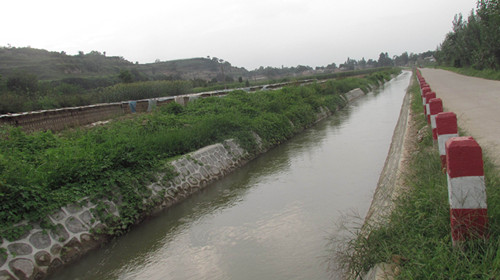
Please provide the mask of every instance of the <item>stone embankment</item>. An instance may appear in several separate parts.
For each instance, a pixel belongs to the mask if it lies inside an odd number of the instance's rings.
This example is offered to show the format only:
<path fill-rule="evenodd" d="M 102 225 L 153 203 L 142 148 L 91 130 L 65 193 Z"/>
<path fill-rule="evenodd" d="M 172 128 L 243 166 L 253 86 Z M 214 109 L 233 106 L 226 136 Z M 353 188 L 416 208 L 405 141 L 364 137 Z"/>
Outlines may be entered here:
<path fill-rule="evenodd" d="M 8 252 L 0 255 L 0 279 L 40 279 L 53 272 L 65 264 L 72 262 L 87 252 L 99 246 L 108 238 L 99 232 L 105 229 L 106 225 L 100 221 L 96 212 L 98 207 L 103 207 L 108 215 L 119 217 L 118 206 L 113 201 L 105 200 L 97 204 L 84 200 L 79 203 L 66 206 L 53 213 L 48 217 L 56 226 L 51 229 L 43 229 L 38 225 L 33 225 L 33 229 L 17 240 L 11 242 L 4 239 L 0 247 Z M 175 160 L 171 164 L 178 175 L 171 180 L 163 180 L 162 175 L 158 176 L 159 180 L 149 185 L 152 195 L 146 204 L 155 205 L 156 210 L 161 210 L 183 199 L 245 163 L 251 156 L 233 140 L 227 140 L 222 143 L 216 144 L 206 147 Z"/>

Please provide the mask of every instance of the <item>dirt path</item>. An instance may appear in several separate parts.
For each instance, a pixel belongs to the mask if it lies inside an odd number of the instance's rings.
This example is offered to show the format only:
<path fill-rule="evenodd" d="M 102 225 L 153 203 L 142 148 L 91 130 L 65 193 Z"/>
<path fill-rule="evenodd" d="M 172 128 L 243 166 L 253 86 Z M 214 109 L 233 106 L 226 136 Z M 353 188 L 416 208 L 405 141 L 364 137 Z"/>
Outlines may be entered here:
<path fill-rule="evenodd" d="M 487 151 L 497 166 L 500 167 L 500 81 L 495 81 L 465 76 L 444 70 L 424 68 L 420 70 L 432 90 L 436 92 L 437 97 L 443 99 L 444 111 L 451 111 L 457 114 L 458 122 L 459 127 L 466 130 L 468 134 L 476 139 L 483 149 Z"/>

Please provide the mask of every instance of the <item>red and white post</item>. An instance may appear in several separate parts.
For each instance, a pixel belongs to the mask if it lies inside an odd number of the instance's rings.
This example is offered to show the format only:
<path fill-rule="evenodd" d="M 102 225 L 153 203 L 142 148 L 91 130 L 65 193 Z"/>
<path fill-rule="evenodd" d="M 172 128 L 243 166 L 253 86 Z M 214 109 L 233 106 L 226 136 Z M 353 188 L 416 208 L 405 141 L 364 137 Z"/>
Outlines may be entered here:
<path fill-rule="evenodd" d="M 427 92 L 424 96 L 425 101 L 424 108 L 424 112 L 426 115 L 427 121 L 430 125 L 430 114 L 429 101 L 434 98 L 436 98 L 436 93 L 434 92 Z"/>
<path fill-rule="evenodd" d="M 439 153 L 440 155 L 442 168 L 446 168 L 446 153 L 445 144 L 447 140 L 453 137 L 458 137 L 459 135 L 458 133 L 457 118 L 456 114 L 452 112 L 443 112 L 437 114 L 435 119 L 436 123 L 436 129 L 438 145 Z"/>
<path fill-rule="evenodd" d="M 451 232 L 453 244 L 455 246 L 468 239 L 487 238 L 487 226 L 488 220 L 487 215 L 486 192 L 482 155 L 482 150 L 478 143 L 471 137 L 455 137 L 449 139 L 446 143 L 448 188 L 450 208 Z"/>
<path fill-rule="evenodd" d="M 430 121 L 432 130 L 433 138 L 434 141 L 437 141 L 437 133 L 436 118 L 437 114 L 443 112 L 443 104 L 441 99 L 439 98 L 434 98 L 429 101 L 429 109 Z"/>
<path fill-rule="evenodd" d="M 431 92 L 431 91 L 430 87 L 426 86 L 421 89 L 421 94 L 424 107 L 426 103 L 425 102 L 425 95 L 430 92 Z"/>

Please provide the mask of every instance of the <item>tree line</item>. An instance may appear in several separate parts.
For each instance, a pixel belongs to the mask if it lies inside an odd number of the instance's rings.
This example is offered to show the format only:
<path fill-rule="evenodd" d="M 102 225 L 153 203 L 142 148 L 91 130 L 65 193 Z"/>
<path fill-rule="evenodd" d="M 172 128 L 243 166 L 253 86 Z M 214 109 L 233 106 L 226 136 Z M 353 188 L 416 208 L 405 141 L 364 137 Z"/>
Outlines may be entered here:
<path fill-rule="evenodd" d="M 471 67 L 479 70 L 488 69 L 500 70 L 500 0 L 481 0 L 477 2 L 477 8 L 475 12 L 473 9 L 467 19 L 464 19 L 463 15 L 459 14 L 454 17 L 452 32 L 449 32 L 440 46 L 436 54 L 436 58 L 439 64 L 445 66 L 460 67 Z"/>

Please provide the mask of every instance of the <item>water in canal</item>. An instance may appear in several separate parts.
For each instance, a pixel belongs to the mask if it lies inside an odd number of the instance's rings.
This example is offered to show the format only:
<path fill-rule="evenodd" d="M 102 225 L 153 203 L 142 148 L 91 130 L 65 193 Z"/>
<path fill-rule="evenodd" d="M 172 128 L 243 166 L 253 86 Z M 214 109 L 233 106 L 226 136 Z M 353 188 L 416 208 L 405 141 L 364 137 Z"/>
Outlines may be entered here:
<path fill-rule="evenodd" d="M 287 142 L 252 161 L 245 166 L 179 204 L 148 220 L 100 250 L 93 252 L 78 263 L 65 269 L 56 275 L 52 279 L 237 279 L 327 279 L 333 275 L 327 268 L 329 237 L 335 233 L 335 225 L 342 214 L 354 210 L 364 217 L 367 211 L 386 157 L 411 73 L 406 71 L 380 89 L 351 103 L 348 107 Z"/>

